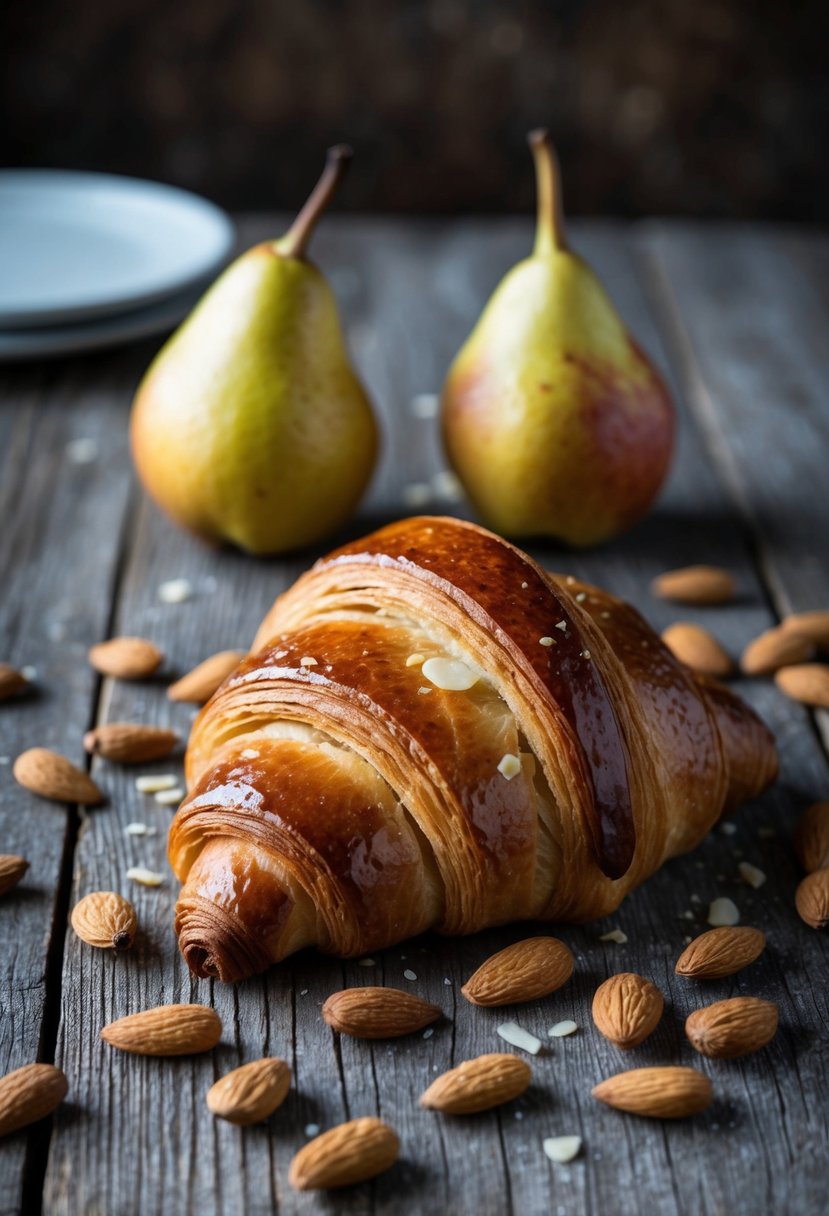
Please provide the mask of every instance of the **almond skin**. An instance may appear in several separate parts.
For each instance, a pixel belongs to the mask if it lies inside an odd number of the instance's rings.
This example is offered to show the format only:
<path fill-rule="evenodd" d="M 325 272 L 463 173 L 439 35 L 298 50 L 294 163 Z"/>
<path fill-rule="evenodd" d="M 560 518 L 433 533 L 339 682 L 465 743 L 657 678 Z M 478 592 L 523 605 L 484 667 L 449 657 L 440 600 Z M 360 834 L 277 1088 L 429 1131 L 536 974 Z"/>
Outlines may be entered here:
<path fill-rule="evenodd" d="M 657 1118 L 682 1118 L 699 1113 L 711 1103 L 713 1096 L 711 1080 L 696 1069 L 682 1066 L 662 1066 L 636 1069 L 620 1073 L 605 1080 L 592 1089 L 593 1096 L 613 1108 L 638 1115 Z"/>
<path fill-rule="evenodd" d="M 734 580 L 730 573 L 722 568 L 704 565 L 696 565 L 663 573 L 651 582 L 651 591 L 657 598 L 688 604 L 705 605 L 726 603 L 734 598 L 736 591 Z"/>
<path fill-rule="evenodd" d="M 132 904 L 118 893 L 108 892 L 92 892 L 80 900 L 71 913 L 71 925 L 78 937 L 91 946 L 123 952 L 132 946 L 137 928 L 137 917 Z"/>
<path fill-rule="evenodd" d="M 17 669 L 6 663 L 0 661 L 0 701 L 10 698 L 28 685 L 27 679 Z"/>
<path fill-rule="evenodd" d="M 715 677 L 723 677 L 731 673 L 734 665 L 730 657 L 718 641 L 705 628 L 690 622 L 677 622 L 662 632 L 662 639 L 677 659 L 692 670 Z"/>
<path fill-rule="evenodd" d="M 175 1056 L 201 1053 L 212 1049 L 220 1041 L 222 1025 L 218 1015 L 212 1008 L 193 1004 L 177 1004 L 154 1008 L 120 1018 L 106 1026 L 100 1032 L 101 1038 L 115 1048 L 134 1054 L 154 1056 Z"/>
<path fill-rule="evenodd" d="M 815 707 L 829 708 L 829 666 L 813 663 L 780 668 L 775 675 L 775 683 L 787 696 L 804 704 Z"/>
<path fill-rule="evenodd" d="M 813 643 L 806 637 L 778 626 L 765 632 L 753 640 L 744 650 L 741 659 L 741 669 L 745 674 L 755 676 L 772 674 L 782 667 L 793 664 L 799 664 L 809 659 L 814 651 Z"/>
<path fill-rule="evenodd" d="M 364 1117 L 340 1125 L 318 1136 L 307 1144 L 294 1156 L 289 1169 L 289 1183 L 299 1191 L 345 1187 L 372 1178 L 394 1164 L 399 1154 L 399 1139 L 393 1129 L 377 1118 Z"/>
<path fill-rule="evenodd" d="M 170 686 L 167 691 L 168 698 L 173 701 L 203 704 L 207 702 L 235 669 L 245 656 L 244 652 L 236 650 L 228 650 L 212 655 Z"/>
<path fill-rule="evenodd" d="M 511 1053 L 491 1053 L 469 1060 L 439 1076 L 420 1097 L 420 1106 L 447 1114 L 460 1115 L 475 1113 L 493 1108 L 517 1097 L 527 1089 L 531 1080 L 531 1070 L 528 1064 Z"/>
<path fill-rule="evenodd" d="M 88 652 L 89 663 L 99 672 L 104 675 L 127 680 L 136 680 L 149 677 L 159 668 L 164 659 L 164 654 L 155 644 L 146 639 L 132 636 L 115 637 L 94 646 Z"/>
<path fill-rule="evenodd" d="M 29 862 L 21 856 L 13 855 L 0 855 L 0 897 L 17 885 L 29 867 Z"/>
<path fill-rule="evenodd" d="M 111 761 L 125 764 L 146 762 L 166 758 L 180 741 L 175 731 L 153 726 L 116 722 L 102 725 L 86 733 L 83 740 L 84 749 L 90 754 L 98 755 Z"/>
<path fill-rule="evenodd" d="M 0 1079 L 0 1136 L 4 1136 L 39 1120 L 52 1113 L 64 1098 L 68 1089 L 67 1079 L 60 1069 L 52 1065 L 36 1063 L 23 1066 Z"/>
<path fill-rule="evenodd" d="M 291 1070 L 287 1063 L 279 1058 L 262 1058 L 237 1068 L 216 1081 L 206 1095 L 207 1106 L 214 1115 L 237 1125 L 246 1126 L 266 1120 L 282 1103 L 290 1090 Z"/>
<path fill-rule="evenodd" d="M 820 802 L 810 805 L 802 816 L 795 833 L 794 844 L 797 857 L 806 872 L 811 873 L 817 870 L 829 867 L 829 802 Z"/>
<path fill-rule="evenodd" d="M 690 943 L 680 956 L 675 967 L 676 974 L 689 978 L 700 979 L 715 979 L 734 974 L 757 959 L 765 948 L 766 938 L 760 930 L 747 926 L 716 927 L 700 935 Z"/>
<path fill-rule="evenodd" d="M 48 749 L 36 747 L 27 750 L 17 757 L 13 767 L 13 774 L 18 783 L 39 796 L 59 802 L 87 805 L 97 805 L 103 801 L 103 794 L 95 783 L 88 775 L 62 756 Z"/>
<path fill-rule="evenodd" d="M 564 943 L 554 937 L 540 936 L 518 942 L 496 953 L 483 963 L 460 990 L 471 1003 L 481 1006 L 499 1006 L 529 1001 L 545 996 L 561 987 L 571 976 L 574 964 L 572 953 Z"/>
<path fill-rule="evenodd" d="M 802 920 L 813 928 L 821 930 L 829 923 L 829 868 L 822 868 L 808 875 L 799 885 L 795 894 L 796 909 Z"/>
<path fill-rule="evenodd" d="M 620 973 L 609 978 L 597 989 L 593 999 L 592 1012 L 594 1023 L 602 1034 L 622 1050 L 628 1050 L 641 1044 L 653 1031 L 661 1018 L 664 1006 L 663 994 L 649 981 L 636 973 Z"/>
<path fill-rule="evenodd" d="M 738 997 L 721 1001 L 694 1012 L 686 1019 L 685 1032 L 694 1049 L 710 1058 L 727 1059 L 740 1057 L 764 1047 L 775 1035 L 778 1024 L 778 1011 L 774 1003 L 751 997 Z"/>
<path fill-rule="evenodd" d="M 360 1038 L 373 1039 L 399 1037 L 422 1029 L 442 1016 L 442 1010 L 414 994 L 391 988 L 365 987 L 344 990 L 333 994 L 326 1000 L 322 1008 L 322 1015 L 327 1024 L 339 1032 Z"/>
<path fill-rule="evenodd" d="M 799 634 L 807 638 L 820 650 L 829 650 L 829 610 L 814 610 L 789 615 L 781 622 L 781 628 L 785 631 Z"/>

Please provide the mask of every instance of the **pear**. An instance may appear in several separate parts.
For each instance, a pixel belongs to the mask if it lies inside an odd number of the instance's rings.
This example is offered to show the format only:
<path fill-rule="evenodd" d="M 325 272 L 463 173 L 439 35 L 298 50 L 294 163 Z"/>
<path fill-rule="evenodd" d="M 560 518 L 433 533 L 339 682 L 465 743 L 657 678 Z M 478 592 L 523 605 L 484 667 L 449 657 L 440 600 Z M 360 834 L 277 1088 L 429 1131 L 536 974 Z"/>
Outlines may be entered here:
<path fill-rule="evenodd" d="M 330 148 L 326 166 L 317 185 L 286 236 L 251 247 L 225 270 L 154 359 L 137 390 L 131 418 L 131 444 L 139 476 L 150 495 L 177 523 L 211 541 L 228 541 L 253 554 L 275 554 L 313 543 L 344 521 L 355 507 L 371 475 L 377 452 L 377 430 L 370 403 L 349 361 L 332 292 L 320 271 L 304 255 L 311 233 L 342 178 L 352 155 L 347 147 Z"/>
<path fill-rule="evenodd" d="M 667 474 L 673 444 L 674 412 L 669 393 L 661 377 L 631 337 L 594 272 L 566 246 L 557 160 L 548 132 L 537 131 L 528 136 L 536 164 L 538 199 L 537 234 L 532 255 L 514 267 L 497 287 L 477 325 L 452 364 L 442 392 L 442 427 L 448 458 L 477 510 L 494 529 L 509 536 L 550 535 L 578 547 L 596 544 L 626 529 L 647 511 Z"/>

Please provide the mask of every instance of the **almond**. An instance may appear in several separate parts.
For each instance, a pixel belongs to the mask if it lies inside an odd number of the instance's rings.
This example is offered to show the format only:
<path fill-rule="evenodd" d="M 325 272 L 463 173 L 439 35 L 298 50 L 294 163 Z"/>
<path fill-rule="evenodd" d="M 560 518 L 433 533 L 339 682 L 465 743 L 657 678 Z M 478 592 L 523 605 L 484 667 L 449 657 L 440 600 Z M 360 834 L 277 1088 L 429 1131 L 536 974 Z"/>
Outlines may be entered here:
<path fill-rule="evenodd" d="M 76 934 L 89 945 L 100 948 L 108 948 L 120 952 L 130 948 L 133 943 L 137 927 L 136 913 L 131 903 L 119 894 L 109 891 L 91 893 L 80 900 L 71 913 L 71 925 Z"/>
<path fill-rule="evenodd" d="M 741 669 L 745 674 L 755 676 L 772 674 L 782 667 L 792 664 L 798 664 L 807 660 L 812 656 L 814 649 L 812 642 L 806 637 L 778 626 L 765 632 L 753 640 L 744 650 L 741 659 Z"/>
<path fill-rule="evenodd" d="M 469 1114 L 487 1110 L 516 1098 L 528 1088 L 532 1076 L 529 1064 L 510 1053 L 490 1053 L 467 1061 L 439 1076 L 420 1097 L 420 1106 L 453 1115 Z"/>
<path fill-rule="evenodd" d="M 692 1046 L 700 1053 L 710 1058 L 727 1059 L 742 1056 L 762 1048 L 774 1037 L 778 1023 L 778 1010 L 773 1003 L 753 997 L 737 997 L 717 1002 L 692 1013 L 685 1022 L 686 1034 Z"/>
<path fill-rule="evenodd" d="M 213 1049 L 221 1037 L 222 1025 L 218 1014 L 211 1008 L 195 1004 L 175 1004 L 150 1009 L 120 1018 L 106 1026 L 100 1032 L 101 1038 L 115 1048 L 134 1054 L 156 1056 L 174 1056 L 200 1053 Z"/>
<path fill-rule="evenodd" d="M 594 1087 L 591 1095 L 610 1106 L 629 1113 L 658 1118 L 682 1118 L 701 1112 L 711 1103 L 713 1096 L 711 1080 L 696 1069 L 682 1066 L 662 1066 L 636 1069 L 614 1075 Z"/>
<path fill-rule="evenodd" d="M 206 1094 L 206 1102 L 210 1111 L 215 1115 L 237 1125 L 246 1126 L 265 1120 L 282 1104 L 290 1088 L 291 1070 L 286 1062 L 278 1058 L 262 1058 L 237 1068 L 216 1081 Z"/>
<path fill-rule="evenodd" d="M 798 634 L 807 638 L 818 648 L 822 650 L 829 650 L 829 610 L 817 610 L 791 614 L 784 618 L 780 626 L 784 631 Z"/>
<path fill-rule="evenodd" d="M 829 666 L 815 663 L 780 668 L 775 675 L 775 683 L 787 696 L 804 704 L 815 707 L 829 708 Z"/>
<path fill-rule="evenodd" d="M 817 802 L 808 807 L 800 819 L 795 833 L 794 842 L 797 857 L 806 872 L 811 873 L 816 870 L 829 867 L 829 802 Z"/>
<path fill-rule="evenodd" d="M 169 687 L 167 691 L 168 698 L 173 701 L 203 704 L 210 699 L 225 680 L 235 669 L 245 656 L 244 652 L 236 650 L 226 650 L 209 657 Z"/>
<path fill-rule="evenodd" d="M 125 636 L 111 639 L 93 646 L 88 653 L 89 662 L 100 674 L 127 680 L 143 679 L 153 674 L 164 660 L 164 654 L 154 643 L 139 637 Z"/>
<path fill-rule="evenodd" d="M 163 758 L 169 755 L 179 741 L 179 737 L 174 731 L 153 726 L 116 722 L 102 725 L 86 733 L 83 740 L 84 748 L 88 753 L 101 756 L 109 760 L 125 764 L 147 762 Z"/>
<path fill-rule="evenodd" d="M 54 1111 L 66 1095 L 68 1088 L 67 1080 L 61 1069 L 49 1064 L 34 1063 L 23 1066 L 0 1079 L 0 1136 L 4 1136 L 39 1120 Z"/>
<path fill-rule="evenodd" d="M 609 978 L 597 989 L 593 999 L 592 1012 L 594 1023 L 602 1034 L 622 1050 L 627 1050 L 637 1046 L 654 1030 L 662 1015 L 664 1002 L 661 992 L 648 980 L 634 973 L 620 973 Z"/>
<path fill-rule="evenodd" d="M 36 747 L 27 750 L 17 757 L 13 767 L 13 775 L 19 784 L 42 797 L 61 802 L 88 805 L 95 805 L 103 801 L 103 794 L 95 783 L 88 775 L 62 756 L 45 748 Z"/>
<path fill-rule="evenodd" d="M 744 926 L 717 927 L 705 932 L 692 941 L 678 959 L 675 969 L 676 974 L 689 978 L 700 979 L 711 979 L 720 978 L 736 973 L 759 957 L 765 947 L 766 941 L 765 935 L 759 930 Z"/>
<path fill-rule="evenodd" d="M 797 911 L 803 921 L 817 930 L 824 929 L 829 922 L 829 868 L 823 868 L 815 871 L 802 880 L 795 893 L 795 902 Z"/>
<path fill-rule="evenodd" d="M 0 701 L 9 698 L 27 686 L 29 682 L 23 674 L 7 663 L 0 662 Z"/>
<path fill-rule="evenodd" d="M 574 964 L 572 953 L 564 943 L 554 937 L 538 936 L 518 942 L 494 954 L 475 972 L 460 990 L 471 1003 L 482 1006 L 498 1006 L 529 1001 L 547 995 L 561 987 L 571 976 Z"/>
<path fill-rule="evenodd" d="M 677 622 L 662 632 L 662 639 L 677 659 L 692 670 L 715 677 L 727 676 L 733 669 L 732 660 L 718 641 L 705 628 L 690 622 Z"/>
<path fill-rule="evenodd" d="M 697 565 L 666 572 L 654 579 L 651 585 L 651 592 L 659 598 L 689 604 L 707 605 L 724 603 L 734 598 L 736 591 L 734 579 L 727 570 L 717 567 L 705 565 Z"/>
<path fill-rule="evenodd" d="M 294 1156 L 289 1169 L 289 1181 L 296 1190 L 326 1189 L 348 1186 L 374 1177 L 394 1164 L 399 1154 L 399 1138 L 392 1128 L 377 1118 L 364 1117 L 339 1125 L 313 1139 Z"/>
<path fill-rule="evenodd" d="M 363 987 L 344 990 L 333 994 L 326 1000 L 322 1008 L 322 1015 L 327 1024 L 337 1031 L 356 1037 L 371 1039 L 397 1037 L 415 1032 L 437 1020 L 443 1014 L 440 1008 L 427 1002 L 416 995 L 392 988 L 376 987 Z"/>
<path fill-rule="evenodd" d="M 28 861 L 21 856 L 13 855 L 0 855 L 0 897 L 16 886 L 29 867 Z"/>

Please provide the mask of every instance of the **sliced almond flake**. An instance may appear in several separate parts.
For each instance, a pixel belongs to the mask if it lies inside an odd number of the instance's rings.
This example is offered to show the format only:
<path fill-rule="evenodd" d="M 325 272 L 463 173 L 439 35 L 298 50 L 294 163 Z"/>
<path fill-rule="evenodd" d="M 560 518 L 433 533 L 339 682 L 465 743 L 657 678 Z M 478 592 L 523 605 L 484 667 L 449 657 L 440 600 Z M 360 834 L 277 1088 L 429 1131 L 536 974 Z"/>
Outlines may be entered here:
<path fill-rule="evenodd" d="M 415 652 L 406 658 L 406 667 L 421 666 L 425 661 L 425 656 L 419 652 Z"/>
<path fill-rule="evenodd" d="M 539 642 L 541 646 L 550 647 L 556 644 L 554 640 L 550 635 L 546 635 L 539 638 Z"/>
<path fill-rule="evenodd" d="M 184 798 L 185 791 L 180 787 L 176 787 L 163 790 L 154 794 L 154 801 L 162 805 L 174 805 L 179 802 Z"/>
<path fill-rule="evenodd" d="M 563 1020 L 550 1027 L 547 1032 L 549 1037 L 563 1037 L 568 1036 L 576 1032 L 579 1027 L 573 1020 Z"/>
<path fill-rule="evenodd" d="M 404 486 L 402 492 L 403 503 L 408 507 L 416 508 L 425 505 L 431 501 L 432 497 L 432 488 L 428 483 L 416 482 Z"/>
<path fill-rule="evenodd" d="M 358 965 L 362 967 L 371 967 L 375 966 L 375 959 L 368 957 L 358 960 L 357 966 Z"/>
<path fill-rule="evenodd" d="M 449 977 L 445 977 L 443 983 L 447 986 L 451 986 L 452 981 Z"/>
<path fill-rule="evenodd" d="M 543 1142 L 543 1151 L 550 1160 L 556 1163 L 567 1163 L 573 1160 L 580 1152 L 582 1145 L 582 1139 L 577 1135 L 567 1135 L 547 1138 Z"/>
<path fill-rule="evenodd" d="M 617 944 L 625 944 L 629 940 L 626 934 L 619 928 L 615 928 L 601 935 L 599 940 L 613 942 Z"/>
<path fill-rule="evenodd" d="M 565 632 L 567 628 L 567 623 L 564 619 L 556 623 L 555 627 L 563 632 Z"/>
<path fill-rule="evenodd" d="M 750 863 L 746 862 L 741 862 L 738 867 L 738 872 L 745 883 L 755 889 L 759 889 L 765 882 L 767 877 L 764 871 Z"/>
<path fill-rule="evenodd" d="M 98 457 L 99 449 L 96 440 L 91 437 L 73 439 L 66 445 L 66 453 L 69 460 L 76 464 L 85 464 L 93 462 Z"/>
<path fill-rule="evenodd" d="M 515 1022 L 507 1022 L 497 1026 L 497 1034 L 510 1045 L 534 1055 L 538 1054 L 542 1046 L 542 1041 Z"/>
<path fill-rule="evenodd" d="M 591 653 L 588 649 L 584 649 L 581 653 L 580 651 L 581 657 L 582 657 L 588 660 L 591 658 Z"/>
<path fill-rule="evenodd" d="M 177 785 L 179 778 L 173 774 L 158 774 L 154 775 L 139 776 L 135 781 L 135 787 L 139 792 L 148 793 L 155 793 L 166 790 L 171 789 Z"/>
<path fill-rule="evenodd" d="M 413 397 L 410 404 L 411 411 L 415 417 L 424 420 L 436 418 L 439 411 L 439 396 L 433 393 L 420 393 Z"/>
<path fill-rule="evenodd" d="M 732 926 L 737 924 L 740 919 L 740 912 L 732 900 L 726 897 L 720 897 L 710 903 L 707 923 L 715 927 Z"/>
<path fill-rule="evenodd" d="M 576 580 L 574 576 L 570 575 L 566 575 L 565 581 L 567 585 L 574 585 Z"/>
<path fill-rule="evenodd" d="M 193 593 L 192 584 L 185 578 L 177 578 L 163 582 L 158 589 L 158 595 L 162 602 L 173 604 L 185 602 L 190 599 Z"/>
<path fill-rule="evenodd" d="M 125 833 L 134 836 L 152 836 L 157 834 L 157 829 L 141 822 L 129 822 L 125 828 Z"/>
<path fill-rule="evenodd" d="M 521 584 L 521 589 L 527 589 L 529 585 L 525 580 Z"/>
<path fill-rule="evenodd" d="M 33 682 L 37 680 L 38 672 L 37 667 L 30 665 L 26 665 L 21 668 L 21 674 L 27 682 Z"/>
<path fill-rule="evenodd" d="M 417 974 L 410 969 L 405 969 L 403 973 L 404 977 L 408 980 L 412 982 L 417 980 Z"/>
<path fill-rule="evenodd" d="M 582 603 L 586 600 L 587 596 L 585 592 L 579 592 L 575 597 L 576 602 Z"/>
<path fill-rule="evenodd" d="M 423 1033 L 422 1038 L 426 1040 L 433 1036 L 434 1030 L 432 1027 L 428 1027 Z"/>
<path fill-rule="evenodd" d="M 418 693 L 421 695 L 429 694 L 433 691 L 431 687 L 426 686 L 422 686 L 418 688 Z"/>
<path fill-rule="evenodd" d="M 255 759 L 259 757 L 260 752 L 252 748 L 246 748 L 241 751 L 240 757 L 244 759 Z"/>
<path fill-rule="evenodd" d="M 311 656 L 305 656 L 301 657 L 300 661 L 300 665 L 306 667 L 318 666 L 318 660 Z"/>
<path fill-rule="evenodd" d="M 733 835 L 737 832 L 737 828 L 736 824 L 730 821 L 725 821 L 719 825 L 721 833 L 728 835 Z"/>
<path fill-rule="evenodd" d="M 304 1128 L 304 1134 L 309 1138 L 316 1137 L 320 1131 L 320 1125 L 316 1123 L 307 1123 Z"/>
<path fill-rule="evenodd" d="M 507 781 L 512 780 L 521 770 L 521 761 L 520 757 L 510 753 L 506 753 L 502 758 L 496 768 Z"/>
<path fill-rule="evenodd" d="M 159 887 L 164 881 L 164 876 L 145 867 L 135 866 L 137 867 L 130 867 L 126 872 L 126 877 L 129 879 L 149 887 Z"/>
<path fill-rule="evenodd" d="M 421 670 L 423 676 L 441 690 L 450 691 L 465 691 L 473 687 L 478 681 L 478 674 L 464 662 L 460 660 L 440 657 L 434 657 L 426 660 L 423 664 Z"/>

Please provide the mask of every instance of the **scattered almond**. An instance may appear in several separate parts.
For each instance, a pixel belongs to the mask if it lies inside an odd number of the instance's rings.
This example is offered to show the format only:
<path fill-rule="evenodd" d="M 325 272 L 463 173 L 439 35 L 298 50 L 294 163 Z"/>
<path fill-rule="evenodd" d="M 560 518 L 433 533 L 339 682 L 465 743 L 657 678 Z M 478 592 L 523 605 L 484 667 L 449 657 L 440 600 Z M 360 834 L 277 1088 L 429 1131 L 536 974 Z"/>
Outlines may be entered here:
<path fill-rule="evenodd" d="M 564 943 L 553 937 L 539 936 L 518 942 L 494 954 L 475 972 L 461 989 L 462 993 L 471 1003 L 482 1006 L 497 1006 L 529 1001 L 545 996 L 561 987 L 571 976 L 574 964 L 572 953 Z"/>
<path fill-rule="evenodd" d="M 245 656 L 244 652 L 236 650 L 227 650 L 212 655 L 171 685 L 167 691 L 168 698 L 173 701 L 203 704 L 210 699 L 225 680 L 236 668 Z"/>
<path fill-rule="evenodd" d="M 103 794 L 95 783 L 88 775 L 62 756 L 45 748 L 36 747 L 27 750 L 17 757 L 13 767 L 13 775 L 21 786 L 42 797 L 61 802 L 88 805 L 95 805 L 103 801 Z"/>
<path fill-rule="evenodd" d="M 531 1069 L 527 1063 L 510 1053 L 490 1053 L 467 1061 L 439 1076 L 420 1097 L 420 1106 L 445 1113 L 459 1115 L 475 1113 L 493 1108 L 517 1097 L 527 1089 L 531 1080 Z"/>
<path fill-rule="evenodd" d="M 686 1035 L 694 1049 L 708 1057 L 722 1059 L 734 1058 L 748 1054 L 763 1047 L 774 1037 L 778 1023 L 778 1010 L 773 1003 L 753 997 L 737 997 L 717 1002 L 692 1013 L 685 1022 Z"/>
<path fill-rule="evenodd" d="M 762 887 L 766 881 L 767 875 L 760 869 L 751 863 L 743 861 L 738 864 L 738 872 L 743 882 L 755 889 Z"/>
<path fill-rule="evenodd" d="M 9 698 L 27 686 L 29 682 L 21 672 L 7 663 L 0 662 L 0 701 Z"/>
<path fill-rule="evenodd" d="M 592 1096 L 610 1106 L 629 1113 L 658 1118 L 682 1118 L 701 1112 L 711 1103 L 713 1096 L 711 1080 L 696 1069 L 682 1066 L 661 1066 L 636 1069 L 616 1074 L 592 1088 Z"/>
<path fill-rule="evenodd" d="M 552 1161 L 556 1163 L 567 1163 L 573 1160 L 580 1152 L 582 1145 L 582 1137 L 575 1135 L 563 1135 L 565 1136 L 552 1137 L 544 1139 L 542 1145 L 545 1155 Z"/>
<path fill-rule="evenodd" d="M 135 787 L 140 792 L 151 794 L 171 789 L 177 786 L 179 779 L 175 774 L 155 774 L 140 776 L 135 780 Z"/>
<path fill-rule="evenodd" d="M 35 1063 L 23 1066 L 0 1079 L 0 1136 L 4 1136 L 33 1123 L 52 1113 L 64 1098 L 68 1089 L 67 1079 L 61 1069 L 49 1064 Z"/>
<path fill-rule="evenodd" d="M 780 668 L 775 675 L 775 683 L 787 696 L 804 704 L 815 707 L 829 708 L 829 666 L 815 663 Z"/>
<path fill-rule="evenodd" d="M 154 643 L 139 637 L 125 636 L 113 638 L 105 642 L 94 645 L 88 652 L 89 663 L 101 674 L 127 680 L 143 679 L 153 674 L 164 660 L 164 654 Z"/>
<path fill-rule="evenodd" d="M 661 992 L 648 980 L 634 973 L 621 973 L 611 977 L 599 986 L 593 998 L 592 1013 L 594 1022 L 601 1033 L 622 1050 L 628 1050 L 639 1045 L 652 1033 L 662 1016 L 664 1001 Z"/>
<path fill-rule="evenodd" d="M 729 897 L 721 897 L 712 901 L 709 906 L 709 910 L 707 919 L 709 924 L 716 927 L 733 926 L 739 922 L 740 916 L 739 910 L 734 902 Z"/>
<path fill-rule="evenodd" d="M 195 1004 L 174 1004 L 154 1008 L 120 1018 L 106 1026 L 100 1032 L 101 1038 L 115 1048 L 134 1054 L 153 1056 L 175 1056 L 201 1053 L 214 1048 L 221 1038 L 222 1025 L 218 1014 L 211 1008 Z"/>
<path fill-rule="evenodd" d="M 765 632 L 751 642 L 744 650 L 741 659 L 741 669 L 745 674 L 755 676 L 772 674 L 782 667 L 807 661 L 812 655 L 814 650 L 813 643 L 806 637 L 779 626 Z"/>
<path fill-rule="evenodd" d="M 795 902 L 797 911 L 803 921 L 817 930 L 824 929 L 829 922 L 829 868 L 823 868 L 813 872 L 801 881 L 795 893 Z"/>
<path fill-rule="evenodd" d="M 681 955 L 676 964 L 675 973 L 688 978 L 701 979 L 721 978 L 735 973 L 756 960 L 765 948 L 766 941 L 764 933 L 754 928 L 730 926 L 711 929 L 694 939 Z"/>
<path fill-rule="evenodd" d="M 690 622 L 677 622 L 663 631 L 662 639 L 677 659 L 682 663 L 694 671 L 716 677 L 727 676 L 733 669 L 732 659 L 712 634 L 702 627 Z"/>
<path fill-rule="evenodd" d="M 91 946 L 123 952 L 132 946 L 137 928 L 137 918 L 132 904 L 119 894 L 109 891 L 91 893 L 80 900 L 71 912 L 71 925 L 78 937 Z"/>
<path fill-rule="evenodd" d="M 817 647 L 822 650 L 829 649 L 829 610 L 816 610 L 792 614 L 788 615 L 781 623 L 781 628 L 785 631 L 799 634 L 809 639 Z"/>
<path fill-rule="evenodd" d="M 510 1045 L 533 1055 L 538 1055 L 542 1047 L 542 1041 L 537 1037 L 515 1022 L 505 1022 L 496 1027 L 497 1035 Z"/>
<path fill-rule="evenodd" d="M 106 759 L 124 764 L 147 762 L 168 756 L 180 739 L 175 731 L 153 726 L 117 722 L 102 725 L 86 733 L 83 740 L 84 749 L 89 753 L 102 756 Z"/>
<path fill-rule="evenodd" d="M 134 866 L 128 868 L 126 872 L 126 877 L 131 880 L 148 887 L 158 887 L 162 885 L 164 881 L 164 875 L 160 873 L 143 866 Z"/>
<path fill-rule="evenodd" d="M 414 994 L 392 988 L 376 987 L 363 987 L 340 991 L 329 996 L 322 1008 L 322 1015 L 327 1024 L 337 1031 L 356 1037 L 371 1039 L 399 1037 L 422 1029 L 439 1018 L 442 1012 L 439 1007 L 431 1004 Z"/>
<path fill-rule="evenodd" d="M 795 833 L 794 842 L 797 857 L 806 872 L 811 873 L 816 870 L 829 867 L 829 802 L 818 802 L 809 806 L 800 819 Z"/>
<path fill-rule="evenodd" d="M 0 855 L 0 897 L 17 885 L 29 867 L 29 862 L 21 856 L 13 855 Z"/>
<path fill-rule="evenodd" d="M 286 1062 L 278 1058 L 262 1058 L 237 1068 L 216 1081 L 206 1094 L 206 1102 L 210 1111 L 215 1115 L 237 1125 L 246 1126 L 265 1120 L 282 1104 L 290 1088 L 291 1070 Z"/>
<path fill-rule="evenodd" d="M 736 591 L 734 580 L 728 571 L 718 567 L 703 565 L 697 565 L 666 572 L 654 579 L 651 585 L 651 592 L 659 598 L 689 604 L 707 605 L 724 603 L 734 598 Z"/>
<path fill-rule="evenodd" d="M 289 1183 L 299 1191 L 343 1187 L 370 1179 L 393 1165 L 399 1154 L 399 1138 L 392 1128 L 377 1118 L 363 1117 L 340 1125 L 318 1136 L 299 1150 L 292 1160 L 289 1171 Z"/>

